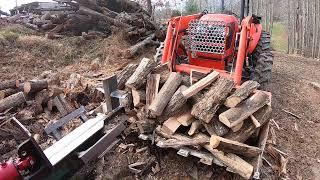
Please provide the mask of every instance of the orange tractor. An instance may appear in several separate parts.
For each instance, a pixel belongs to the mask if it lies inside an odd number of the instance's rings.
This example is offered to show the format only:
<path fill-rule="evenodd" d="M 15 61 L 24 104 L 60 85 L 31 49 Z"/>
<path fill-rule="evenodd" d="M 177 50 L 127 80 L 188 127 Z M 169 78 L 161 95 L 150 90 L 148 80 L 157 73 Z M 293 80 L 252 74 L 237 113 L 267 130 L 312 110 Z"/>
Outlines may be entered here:
<path fill-rule="evenodd" d="M 233 80 L 237 85 L 241 85 L 242 81 L 250 79 L 259 82 L 261 89 L 265 89 L 270 81 L 273 62 L 273 55 L 270 48 L 270 37 L 269 33 L 263 31 L 260 22 L 261 18 L 255 15 L 249 16 L 248 7 L 249 1 L 241 0 L 241 13 L 239 18 L 231 13 L 212 14 L 206 12 L 192 15 L 175 17 L 169 20 L 167 30 L 166 38 L 162 50 L 161 64 L 167 63 L 172 71 L 182 72 L 190 74 L 193 70 L 199 72 L 206 74 L 213 70 L 220 72 L 220 74 Z"/>

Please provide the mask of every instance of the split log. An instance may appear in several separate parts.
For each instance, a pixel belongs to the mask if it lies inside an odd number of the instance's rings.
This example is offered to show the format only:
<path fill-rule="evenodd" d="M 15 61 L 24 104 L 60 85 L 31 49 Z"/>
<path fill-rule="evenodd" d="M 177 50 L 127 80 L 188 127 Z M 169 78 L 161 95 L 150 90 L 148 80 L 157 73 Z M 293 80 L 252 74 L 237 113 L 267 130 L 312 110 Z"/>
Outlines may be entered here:
<path fill-rule="evenodd" d="M 213 82 L 219 77 L 219 73 L 215 71 L 214 71 L 199 81 L 188 88 L 181 91 L 177 91 L 173 97 L 170 101 L 165 111 L 166 112 L 165 114 L 169 115 L 178 110 L 187 102 L 187 99 L 195 95 L 203 89 L 209 85 Z"/>
<path fill-rule="evenodd" d="M 261 125 L 259 121 L 252 115 L 250 115 L 250 119 L 251 119 L 253 124 L 254 124 L 256 128 L 259 128 Z"/>
<path fill-rule="evenodd" d="M 147 78 L 146 93 L 146 108 L 148 108 L 151 104 L 152 102 L 155 98 L 158 93 L 159 89 L 160 78 L 160 74 L 149 74 Z"/>
<path fill-rule="evenodd" d="M 198 119 L 200 119 L 207 123 L 211 121 L 219 107 L 220 107 L 222 103 L 234 87 L 234 82 L 230 80 L 223 77 L 222 77 L 218 79 L 218 80 L 204 96 L 202 100 L 194 105 L 192 109 L 191 114 Z"/>
<path fill-rule="evenodd" d="M 239 131 L 243 125 L 244 124 L 243 121 L 238 124 L 232 127 L 231 128 L 232 131 L 235 132 Z"/>
<path fill-rule="evenodd" d="M 233 127 L 240 123 L 251 115 L 258 110 L 268 103 L 269 98 L 268 95 L 263 92 L 259 91 L 238 106 L 230 109 L 224 112 L 219 115 L 219 120 L 227 126 L 229 127 Z"/>
<path fill-rule="evenodd" d="M 161 128 L 161 131 L 163 131 L 169 134 L 174 134 L 177 129 L 181 126 L 180 122 L 178 122 L 176 117 L 170 117 L 169 119 L 164 122 Z"/>
<path fill-rule="evenodd" d="M 189 107 L 187 111 L 186 109 L 181 115 L 176 116 L 177 120 L 180 124 L 184 126 L 188 126 L 191 125 L 194 120 L 195 120 L 191 114 L 190 109 L 189 111 Z"/>
<path fill-rule="evenodd" d="M 1 100 L 0 101 L 0 112 L 2 112 L 6 110 L 7 109 L 15 107 L 20 105 L 26 102 L 26 100 L 24 94 L 21 92 L 14 94 L 5 98 Z"/>
<path fill-rule="evenodd" d="M 149 107 L 150 112 L 154 115 L 159 116 L 160 116 L 170 100 L 172 96 L 177 89 L 181 82 L 181 78 L 182 78 L 180 74 L 175 72 L 171 72 L 169 77 L 168 79 L 159 92 L 154 100 Z"/>
<path fill-rule="evenodd" d="M 197 120 L 196 120 L 194 121 L 193 121 L 190 128 L 188 132 L 188 135 L 192 136 L 193 135 L 197 132 L 201 125 L 201 121 Z"/>
<path fill-rule="evenodd" d="M 187 100 L 182 94 L 183 91 L 187 89 L 188 89 L 188 87 L 184 85 L 181 85 L 178 89 L 174 94 L 170 100 L 168 104 L 165 109 L 163 114 L 167 116 L 172 115 L 174 115 L 187 101 Z"/>
<path fill-rule="evenodd" d="M 23 86 L 24 92 L 25 93 L 27 94 L 41 91 L 42 90 L 48 88 L 48 84 L 47 80 L 33 80 L 31 81 L 25 82 Z"/>
<path fill-rule="evenodd" d="M 235 132 L 230 131 L 230 132 L 225 135 L 224 138 L 240 142 L 244 142 L 255 133 L 256 129 L 257 130 L 255 126 L 250 119 L 246 119 L 248 120 L 245 120 L 243 125 L 242 127 L 239 131 Z M 267 123 L 270 118 L 272 110 L 270 106 L 266 105 L 264 107 L 260 109 L 252 115 L 258 119 L 262 127 L 265 123 Z"/>
<path fill-rule="evenodd" d="M 142 41 L 132 46 L 126 50 L 125 51 L 125 57 L 130 58 L 132 58 L 133 57 L 147 45 L 152 43 L 154 41 L 151 39 L 155 38 L 155 34 L 153 34 L 151 35 Z"/>
<path fill-rule="evenodd" d="M 248 97 L 249 97 L 249 95 L 255 91 L 260 85 L 258 82 L 254 81 L 247 81 L 243 83 L 232 95 L 227 98 L 224 104 L 226 106 L 231 108 L 236 106 L 242 101 Z"/>
<path fill-rule="evenodd" d="M 253 166 L 238 156 L 234 154 L 230 153 L 223 153 L 223 152 L 216 149 L 211 148 L 209 144 L 202 146 L 214 155 L 213 156 L 226 166 L 227 166 L 227 170 L 240 175 L 242 177 L 249 180 L 252 175 L 253 171 Z"/>
<path fill-rule="evenodd" d="M 19 83 L 18 81 L 3 81 L 5 82 L 0 82 L 0 90 L 3 90 L 11 88 L 13 89 L 16 88 Z"/>
<path fill-rule="evenodd" d="M 10 89 L 1 90 L 0 93 L 0 100 L 5 98 L 6 97 L 10 96 L 11 95 L 19 92 L 19 89 L 14 89 L 8 88 Z"/>
<path fill-rule="evenodd" d="M 206 130 L 210 135 L 214 135 L 223 136 L 228 133 L 230 129 L 222 123 L 216 118 L 214 118 L 214 119 L 210 121 L 212 122 L 206 123 L 202 121 L 202 123 Z"/>
<path fill-rule="evenodd" d="M 128 64 L 121 72 L 117 74 L 118 88 L 120 90 L 121 90 L 125 88 L 125 84 L 127 81 L 132 75 L 135 71 L 138 66 L 138 64 Z"/>
<path fill-rule="evenodd" d="M 214 135 L 212 135 L 210 139 L 210 145 L 212 148 L 221 150 L 224 152 L 229 152 L 245 156 L 246 157 L 256 157 L 261 153 L 261 149 L 251 146 L 235 141 L 230 140 L 225 138 Z"/>
<path fill-rule="evenodd" d="M 143 106 L 146 102 L 146 92 L 143 90 L 138 90 L 132 89 L 132 94 L 134 107 L 139 107 Z"/>
<path fill-rule="evenodd" d="M 156 145 L 161 148 L 173 148 L 177 149 L 186 146 L 195 146 L 202 145 L 208 143 L 208 138 L 202 138 L 200 138 L 196 137 L 192 138 L 185 140 L 170 139 L 164 140 L 159 140 Z"/>
<path fill-rule="evenodd" d="M 35 98 L 35 100 L 32 106 L 32 108 L 34 112 L 35 115 L 41 114 L 43 111 L 43 109 L 42 104 L 45 103 L 49 101 L 49 91 L 45 89 L 46 90 L 39 91 L 41 92 L 36 93 Z"/>
<path fill-rule="evenodd" d="M 136 70 L 135 71 L 128 80 L 125 85 L 130 88 L 133 89 L 138 89 L 142 87 L 146 82 L 147 77 L 148 75 L 152 70 L 155 66 L 155 62 L 152 60 L 147 58 L 143 58 L 140 63 Z"/>

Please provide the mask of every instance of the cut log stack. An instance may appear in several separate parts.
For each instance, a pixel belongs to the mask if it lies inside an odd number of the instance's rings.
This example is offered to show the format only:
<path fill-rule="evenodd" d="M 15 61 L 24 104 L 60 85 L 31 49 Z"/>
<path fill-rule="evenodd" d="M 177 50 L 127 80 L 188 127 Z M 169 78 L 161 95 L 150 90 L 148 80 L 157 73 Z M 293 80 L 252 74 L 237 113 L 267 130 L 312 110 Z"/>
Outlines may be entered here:
<path fill-rule="evenodd" d="M 193 151 L 211 155 L 207 157 L 207 161 L 203 159 L 199 161 L 210 165 L 214 163 L 220 166 L 225 166 L 228 171 L 238 174 L 246 179 L 251 178 L 254 173 L 256 163 L 252 163 L 252 159 L 260 159 L 262 151 L 260 142 L 255 146 L 247 141 L 254 142 L 260 141 L 255 135 L 262 128 L 267 127 L 271 114 L 271 110 L 268 93 L 263 91 L 258 90 L 259 84 L 254 81 L 246 81 L 241 86 L 237 87 L 232 80 L 222 76 L 216 71 L 192 78 L 192 85 L 188 86 L 182 85 L 183 80 L 186 75 L 176 72 L 169 72 L 169 76 L 162 86 L 160 80 L 160 74 L 154 74 L 153 66 L 148 59 L 144 58 L 133 73 L 126 83 L 126 87 L 132 90 L 133 98 L 135 103 L 133 109 L 138 115 L 130 114 L 132 116 L 136 116 L 137 122 L 148 122 L 153 125 L 148 127 L 151 134 L 155 131 L 157 136 L 153 139 L 160 148 L 171 148 L 179 150 L 179 154 L 188 150 L 192 154 L 200 154 Z M 129 68 L 124 68 L 124 71 L 133 71 Z M 155 128 L 155 124 L 160 125 L 152 131 L 150 128 Z M 213 161 L 208 161 L 209 157 L 213 157 Z M 122 72 L 119 74 L 126 74 L 126 72 Z M 192 72 L 193 75 L 198 73 Z"/>
<path fill-rule="evenodd" d="M 155 44 L 153 40 L 156 36 L 156 30 L 158 29 L 152 19 L 150 14 L 144 10 L 142 6 L 138 3 L 130 0 L 116 0 L 118 1 L 110 0 L 89 1 L 83 0 L 63 0 L 65 1 L 55 0 L 61 4 L 57 3 L 57 7 L 50 8 L 43 11 L 41 15 L 39 13 L 29 13 L 26 15 L 17 14 L 8 18 L 11 23 L 20 23 L 34 30 L 47 32 L 46 37 L 50 39 L 60 38 L 64 35 L 72 35 L 81 36 L 85 39 L 93 39 L 99 37 L 107 37 L 113 31 L 117 32 L 122 31 L 125 39 L 133 45 L 133 46 L 124 51 L 125 57 L 131 57 L 137 54 L 140 50 L 142 48 L 149 44 Z M 69 10 L 65 11 L 60 11 L 57 9 L 62 4 Z M 28 4 L 25 4 L 26 8 L 28 8 Z"/>

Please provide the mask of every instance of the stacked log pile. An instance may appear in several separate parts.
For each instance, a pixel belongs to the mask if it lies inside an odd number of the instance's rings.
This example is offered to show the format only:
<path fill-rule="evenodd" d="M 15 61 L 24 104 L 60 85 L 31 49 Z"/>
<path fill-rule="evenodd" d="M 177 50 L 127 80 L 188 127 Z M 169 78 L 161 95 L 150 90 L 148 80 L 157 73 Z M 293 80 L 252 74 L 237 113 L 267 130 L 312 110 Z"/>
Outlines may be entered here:
<path fill-rule="evenodd" d="M 192 155 L 200 158 L 200 162 L 209 165 L 215 164 L 226 167 L 228 171 L 238 174 L 244 178 L 248 179 L 257 174 L 261 165 L 261 159 L 268 130 L 268 124 L 271 114 L 271 109 L 268 92 L 258 90 L 259 84 L 254 81 L 247 81 L 237 88 L 233 81 L 227 78 L 222 76 L 216 71 L 203 75 L 202 78 L 185 75 L 175 72 L 169 72 L 165 65 L 156 66 L 155 61 L 144 58 L 138 66 L 129 65 L 119 74 L 126 75 L 118 77 L 118 81 L 122 83 L 121 89 L 125 88 L 132 92 L 133 106 L 126 109 L 128 115 L 132 116 L 130 121 L 131 123 L 130 127 L 139 133 L 141 138 L 146 140 L 150 138 L 158 147 L 165 148 L 173 148 L 178 150 L 178 154 L 185 156 Z M 122 82 L 126 82 L 124 87 Z"/>
<path fill-rule="evenodd" d="M 66 0 L 62 1 L 56 0 L 57 2 L 66 4 L 66 7 L 70 7 L 68 11 L 57 11 L 53 8 L 49 13 L 45 13 L 41 15 L 35 14 L 17 14 L 8 18 L 10 22 L 19 22 L 32 29 L 47 32 L 47 38 L 58 38 L 63 34 L 82 35 L 87 38 L 91 38 L 97 36 L 103 36 L 111 34 L 112 29 L 124 31 L 127 40 L 133 43 L 136 43 L 154 34 L 157 26 L 150 20 L 150 16 L 138 3 L 128 0 L 109 0 L 95 1 L 91 0 L 87 1 L 81 0 L 74 0 L 76 1 Z"/>

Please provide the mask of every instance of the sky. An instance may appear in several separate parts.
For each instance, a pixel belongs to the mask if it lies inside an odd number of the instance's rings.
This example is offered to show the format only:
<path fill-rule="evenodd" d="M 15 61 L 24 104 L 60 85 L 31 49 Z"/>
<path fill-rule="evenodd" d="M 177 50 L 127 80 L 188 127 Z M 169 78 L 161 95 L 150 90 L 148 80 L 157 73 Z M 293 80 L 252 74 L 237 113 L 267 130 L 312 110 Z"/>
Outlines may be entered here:
<path fill-rule="evenodd" d="M 1 10 L 9 13 L 9 10 L 15 7 L 16 5 L 16 0 L 0 0 L 0 8 Z M 24 4 L 37 1 L 44 2 L 52 2 L 52 0 L 17 0 L 17 2 L 18 6 L 22 4 Z"/>

